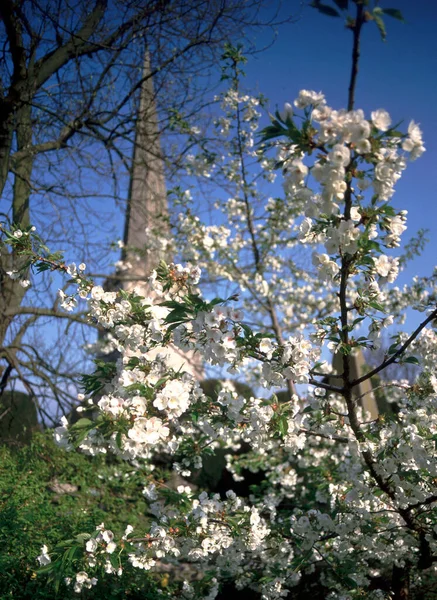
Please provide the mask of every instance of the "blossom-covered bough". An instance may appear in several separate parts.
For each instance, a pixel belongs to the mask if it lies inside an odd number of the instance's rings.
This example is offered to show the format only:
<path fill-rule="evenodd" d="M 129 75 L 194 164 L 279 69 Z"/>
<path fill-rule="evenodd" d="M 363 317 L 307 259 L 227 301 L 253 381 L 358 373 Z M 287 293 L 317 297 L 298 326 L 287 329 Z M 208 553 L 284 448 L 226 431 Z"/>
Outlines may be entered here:
<path fill-rule="evenodd" d="M 169 564 L 175 580 L 161 588 L 159 598 L 215 598 L 223 582 L 233 581 L 237 589 L 252 588 L 267 600 L 302 596 L 312 576 L 326 598 L 406 598 L 436 590 L 437 568 L 437 273 L 402 289 L 393 287 L 402 262 L 396 252 L 406 227 L 406 212 L 391 205 L 395 185 L 409 162 L 424 153 L 420 127 L 412 121 L 404 133 L 393 126 L 388 112 L 379 108 L 368 115 L 353 106 L 361 27 L 368 18 L 364 3 L 356 1 L 356 19 L 350 24 L 354 37 L 353 62 L 347 109 L 331 109 L 322 93 L 304 90 L 262 132 L 262 156 L 255 150 L 266 179 L 272 178 L 272 165 L 283 170 L 285 198 L 270 200 L 263 228 L 256 212 L 257 193 L 244 167 L 238 196 L 226 205 L 230 227 L 201 225 L 200 221 L 183 214 L 179 234 L 197 240 L 191 264 L 159 264 L 148 280 L 149 297 L 132 292 L 107 292 L 70 265 L 68 273 L 77 282 L 78 296 L 88 302 L 89 320 L 107 331 L 109 348 L 120 352 L 116 363 L 98 361 L 95 373 L 84 377 L 81 411 L 86 415 L 70 426 L 66 419 L 55 431 L 55 439 L 68 450 L 78 449 L 89 454 L 112 453 L 128 461 L 144 474 L 144 496 L 151 517 L 148 531 L 135 531 L 130 527 L 118 538 L 103 524 L 56 548 L 42 547 L 39 570 L 81 592 L 94 587 L 102 577 L 120 575 L 127 560 L 133 567 L 159 573 Z M 216 398 L 208 397 L 192 374 L 168 367 L 168 347 L 199 353 L 205 363 L 238 374 L 268 391 L 246 399 L 230 384 L 223 385 Z M 262 483 L 242 498 L 231 490 L 221 495 L 198 490 L 192 483 L 205 457 L 220 448 L 228 449 L 227 466 L 237 482 L 245 468 L 265 473 Z M 353 392 L 363 381 L 372 380 L 393 364 L 421 364 L 415 381 L 394 380 L 383 383 L 384 395 L 396 409 L 371 420 Z M 241 95 L 235 81 L 223 101 L 236 120 L 225 117 L 217 122 L 227 136 L 236 124 L 234 173 L 241 169 L 252 145 L 249 134 L 242 135 L 244 116 L 251 130 L 256 102 Z M 350 358 L 357 349 L 380 347 L 383 330 L 402 320 L 409 306 L 424 313 L 422 323 L 411 333 L 397 333 L 379 365 L 353 379 Z M 207 299 L 201 295 L 201 268 L 246 288 L 241 300 L 237 297 Z M 299 243 L 311 253 L 314 273 L 308 273 L 300 290 L 288 288 L 289 250 Z M 33 252 L 31 230 L 20 234 L 9 232 L 9 241 L 34 257 L 34 264 L 67 270 L 56 258 Z M 186 480 L 175 488 L 155 473 L 157 459 Z M 334 373 L 322 358 L 323 347 L 341 356 L 341 373 Z M 179 564 L 191 564 L 192 581 L 182 580 L 175 575 Z M 65 310 L 75 310 L 76 295 L 61 298 Z M 297 306 L 289 307 L 300 295 L 305 316 L 299 319 Z M 246 269 L 235 259 L 247 257 Z M 286 399 L 275 394 L 286 387 Z"/>

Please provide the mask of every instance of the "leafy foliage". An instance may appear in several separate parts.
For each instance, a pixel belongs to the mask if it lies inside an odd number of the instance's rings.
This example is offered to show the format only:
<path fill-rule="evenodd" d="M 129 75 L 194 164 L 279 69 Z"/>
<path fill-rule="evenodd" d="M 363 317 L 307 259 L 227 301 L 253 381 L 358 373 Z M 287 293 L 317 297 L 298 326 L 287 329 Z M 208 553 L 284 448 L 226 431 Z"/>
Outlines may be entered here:
<path fill-rule="evenodd" d="M 112 458 L 108 460 L 103 457 L 90 458 L 76 453 L 67 453 L 52 442 L 52 431 L 35 434 L 28 446 L 0 446 L 0 537 L 2 549 L 0 553 L 0 599 L 51 600 L 54 596 L 53 586 L 46 586 L 46 575 L 37 573 L 39 566 L 36 559 L 43 544 L 49 543 L 54 546 L 63 538 L 62 559 L 67 572 L 69 565 L 74 566 L 75 554 L 84 542 L 75 538 L 78 531 L 93 529 L 96 523 L 103 521 L 116 532 L 122 532 L 128 523 L 134 526 L 150 523 L 141 491 L 146 478 L 125 463 Z M 152 600 L 156 598 L 156 580 L 162 584 L 160 576 L 150 577 L 137 569 L 132 569 L 128 567 L 122 576 L 113 580 L 110 587 L 99 584 L 88 592 L 90 598 L 105 598 L 113 600 L 125 597 Z M 79 597 L 59 580 L 57 597 L 66 599 Z"/>

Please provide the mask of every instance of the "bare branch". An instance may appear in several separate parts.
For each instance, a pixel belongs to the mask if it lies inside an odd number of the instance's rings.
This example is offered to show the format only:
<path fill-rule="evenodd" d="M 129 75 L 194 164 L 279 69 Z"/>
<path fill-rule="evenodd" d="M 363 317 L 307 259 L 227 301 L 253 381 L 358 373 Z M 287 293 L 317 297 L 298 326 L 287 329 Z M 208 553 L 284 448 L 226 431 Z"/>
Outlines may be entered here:
<path fill-rule="evenodd" d="M 395 362 L 405 351 L 417 337 L 424 328 L 431 322 L 437 318 L 437 309 L 435 309 L 428 317 L 425 321 L 423 321 L 398 350 L 391 356 L 377 367 L 376 368 L 350 383 L 351 387 L 353 387 L 369 379 L 387 367 Z"/>
<path fill-rule="evenodd" d="M 7 309 L 5 312 L 5 316 L 28 315 L 32 315 L 66 319 L 99 329 L 101 328 L 96 324 L 87 320 L 84 318 L 85 314 L 71 313 L 63 312 L 52 309 L 39 307 L 25 306 L 17 306 Z"/>

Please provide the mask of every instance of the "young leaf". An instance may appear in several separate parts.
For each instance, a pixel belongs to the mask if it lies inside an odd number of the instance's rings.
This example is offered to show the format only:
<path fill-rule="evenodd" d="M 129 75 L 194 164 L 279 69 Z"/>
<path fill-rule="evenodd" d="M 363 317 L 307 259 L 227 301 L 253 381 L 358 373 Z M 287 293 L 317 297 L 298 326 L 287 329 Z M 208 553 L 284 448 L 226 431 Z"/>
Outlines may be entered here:
<path fill-rule="evenodd" d="M 348 0 L 333 0 L 336 5 L 341 9 L 339 10 L 347 10 L 348 8 Z"/>
<path fill-rule="evenodd" d="M 379 311 L 384 312 L 385 310 L 385 308 L 379 303 L 375 301 L 371 301 L 370 303 L 369 301 L 369 306 L 374 309 Z"/>
<path fill-rule="evenodd" d="M 245 337 L 248 338 L 252 337 L 253 336 L 253 332 L 250 327 L 246 325 L 243 323 L 241 323 L 241 326 L 245 333 Z"/>
<path fill-rule="evenodd" d="M 405 137 L 404 133 L 398 130 L 394 129 L 391 129 L 385 133 L 386 136 L 391 137 L 397 137 L 401 138 Z"/>
<path fill-rule="evenodd" d="M 54 568 L 54 564 L 57 564 L 55 563 L 51 563 L 38 568 L 37 572 L 38 576 L 40 574 L 46 574 L 51 572 Z"/>
<path fill-rule="evenodd" d="M 267 126 L 260 132 L 261 142 L 267 141 L 274 138 L 278 137 L 284 134 L 284 130 L 280 127 L 276 126 Z"/>
<path fill-rule="evenodd" d="M 399 9 L 391 8 L 384 8 L 383 11 L 384 14 L 391 17 L 396 19 L 404 23 L 405 23 L 405 20 L 400 10 Z"/>
<path fill-rule="evenodd" d="M 279 419 L 278 424 L 278 428 L 280 433 L 282 437 L 285 437 L 287 435 L 288 429 L 288 422 L 286 417 L 284 416 L 283 416 Z"/>
<path fill-rule="evenodd" d="M 340 15 L 337 10 L 316 0 L 312 3 L 309 5 L 314 8 L 315 8 L 320 12 L 328 16 L 335 17 L 339 17 Z"/>
<path fill-rule="evenodd" d="M 379 30 L 381 37 L 382 41 L 386 41 L 386 30 L 385 25 L 383 19 L 377 14 L 379 13 L 375 13 L 376 9 L 375 9 L 373 13 L 374 20 Z"/>
<path fill-rule="evenodd" d="M 358 317 L 360 318 L 356 318 L 353 322 L 352 327 L 354 327 L 364 320 L 366 318 L 364 317 Z"/>
<path fill-rule="evenodd" d="M 403 360 L 404 363 L 419 365 L 420 364 L 419 360 L 415 357 L 414 356 L 410 356 Z"/>
<path fill-rule="evenodd" d="M 80 418 L 75 424 L 71 426 L 71 429 L 77 430 L 79 429 L 88 428 L 93 425 L 93 421 L 87 418 Z"/>
<path fill-rule="evenodd" d="M 188 319 L 188 315 L 184 308 L 183 307 L 179 307 L 170 312 L 165 319 L 165 322 L 168 323 L 183 322 Z"/>
<path fill-rule="evenodd" d="M 183 306 L 181 303 L 173 300 L 168 300 L 170 301 L 167 301 L 159 303 L 159 306 L 162 306 L 170 308 L 179 308 Z"/>

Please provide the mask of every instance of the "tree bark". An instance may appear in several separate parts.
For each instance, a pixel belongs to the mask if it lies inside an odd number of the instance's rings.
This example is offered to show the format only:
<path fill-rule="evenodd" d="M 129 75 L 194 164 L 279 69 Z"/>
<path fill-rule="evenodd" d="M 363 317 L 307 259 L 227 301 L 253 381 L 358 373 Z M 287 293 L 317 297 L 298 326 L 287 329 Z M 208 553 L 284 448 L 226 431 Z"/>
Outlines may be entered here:
<path fill-rule="evenodd" d="M 4 110 L 3 115 L 5 115 L 0 121 L 0 197 L 2 196 L 8 177 L 9 171 L 10 157 L 12 146 L 13 130 L 13 126 L 11 114 L 7 112 L 6 107 L 0 105 L 0 111 Z"/>
<path fill-rule="evenodd" d="M 19 281 L 12 279 L 7 275 L 7 271 L 19 270 L 22 266 L 25 258 L 19 256 L 14 252 L 8 252 L 6 248 L 2 247 L 0 253 L 0 312 L 2 316 L 0 324 L 0 345 L 3 346 L 6 338 L 7 332 L 13 317 L 7 315 L 9 308 L 20 306 L 25 294 L 25 288 L 20 285 Z M 14 177 L 12 205 L 12 223 L 22 228 L 30 226 L 30 216 L 29 203 L 31 191 L 31 176 L 33 164 L 32 153 L 24 152 L 21 158 L 14 166 Z M 30 147 L 32 140 L 31 106 L 30 101 L 17 111 L 15 128 L 17 151 L 24 150 Z M 0 156 L 4 148 L 0 148 Z M 12 139 L 12 131 L 9 138 Z"/>
<path fill-rule="evenodd" d="M 410 600 L 410 572 L 409 565 L 407 564 L 403 567 L 393 566 L 392 581 L 393 600 Z"/>
<path fill-rule="evenodd" d="M 33 156 L 31 152 L 23 152 L 32 146 L 32 133 L 31 106 L 30 102 L 17 111 L 16 124 L 16 128 L 17 152 L 22 152 L 21 157 L 14 165 L 14 179 L 13 196 L 12 213 L 13 223 L 23 228 L 30 226 L 30 217 L 29 202 L 31 191 L 31 178 L 33 163 Z"/>

